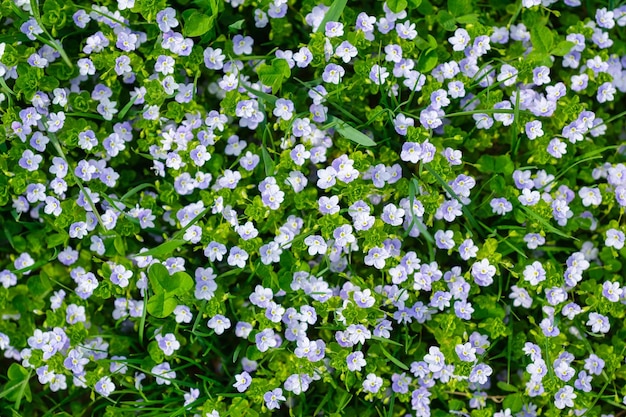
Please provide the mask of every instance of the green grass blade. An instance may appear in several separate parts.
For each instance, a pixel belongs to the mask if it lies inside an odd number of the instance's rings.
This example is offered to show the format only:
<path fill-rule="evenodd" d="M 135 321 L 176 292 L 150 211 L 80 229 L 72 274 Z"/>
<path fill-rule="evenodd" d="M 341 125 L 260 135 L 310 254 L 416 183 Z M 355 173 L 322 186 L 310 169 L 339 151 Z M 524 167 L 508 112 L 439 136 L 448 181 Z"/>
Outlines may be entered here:
<path fill-rule="evenodd" d="M 566 234 L 561 231 L 553 226 L 542 217 L 540 216 L 531 209 L 525 206 L 521 206 L 522 211 L 530 217 L 540 223 L 544 228 L 557 235 L 567 239 L 580 240 L 575 237 Z"/>
<path fill-rule="evenodd" d="M 516 99 L 514 109 L 514 119 L 512 125 L 511 140 L 512 148 L 512 152 L 515 156 L 519 148 L 520 142 L 518 139 L 518 124 L 520 108 L 520 91 L 518 87 L 516 94 Z"/>
<path fill-rule="evenodd" d="M 180 239 L 173 239 L 167 241 L 163 243 L 158 246 L 151 249 L 137 254 L 137 256 L 152 256 L 156 258 L 160 258 L 165 257 L 170 255 L 178 248 L 184 245 L 187 241 Z"/>
<path fill-rule="evenodd" d="M 409 370 L 408 366 L 401 362 L 385 349 L 383 345 L 379 345 L 384 355 L 393 363 L 397 366 L 404 370 Z"/>
<path fill-rule="evenodd" d="M 347 4 L 347 0 L 334 0 L 330 7 L 326 13 L 316 32 L 319 33 L 323 33 L 325 29 L 325 26 L 327 22 L 335 21 L 339 21 L 340 16 L 342 15 L 343 11 Z"/>
<path fill-rule="evenodd" d="M 126 113 L 127 113 L 138 98 L 140 96 L 136 95 L 135 96 L 131 98 L 131 99 L 121 110 L 118 114 L 118 120 L 123 120 Z"/>
<path fill-rule="evenodd" d="M 345 122 L 338 118 L 333 116 L 329 116 L 328 119 L 329 123 L 333 124 L 337 132 L 342 136 L 356 143 L 366 147 L 375 146 L 376 142 L 361 132 L 349 125 Z"/>
<path fill-rule="evenodd" d="M 409 185 L 409 197 L 410 209 L 412 217 L 412 221 L 407 230 L 410 231 L 414 224 L 420 232 L 420 234 L 424 236 L 430 246 L 436 242 L 433 237 L 422 222 L 418 219 L 413 210 L 413 204 L 416 197 L 417 190 L 419 189 L 419 184 L 417 183 L 417 179 L 413 178 Z"/>
<path fill-rule="evenodd" d="M 275 165 L 273 160 L 271 156 L 264 145 L 261 148 L 262 153 L 262 157 L 264 165 L 266 176 L 273 176 L 274 174 L 275 169 Z"/>
<path fill-rule="evenodd" d="M 275 96 L 261 91 L 250 87 L 244 83 L 240 83 L 239 85 L 241 86 L 251 94 L 270 103 L 274 105 L 278 99 L 279 98 Z"/>
<path fill-rule="evenodd" d="M 139 185 L 135 187 L 130 190 L 120 198 L 120 201 L 124 202 L 124 201 L 137 193 L 142 190 L 148 188 L 154 188 L 156 189 L 154 185 L 152 184 L 145 183 Z"/>
<path fill-rule="evenodd" d="M 582 155 L 574 161 L 571 165 L 567 167 L 556 175 L 553 180 L 542 187 L 541 190 L 546 188 L 555 183 L 566 174 L 569 170 L 582 163 L 593 160 L 597 159 L 602 158 L 601 154 L 608 150 L 619 149 L 622 145 L 611 145 L 613 146 L 608 146 L 588 152 Z"/>
<path fill-rule="evenodd" d="M 402 347 L 403 345 L 390 339 L 385 338 L 377 336 L 372 336 L 371 339 L 374 340 L 384 343 L 385 343 Z"/>
<path fill-rule="evenodd" d="M 513 114 L 516 112 L 512 109 L 480 109 L 478 110 L 470 110 L 446 114 L 445 117 L 451 117 L 466 116 L 476 114 L 497 114 L 501 113 L 508 114 Z"/>
<path fill-rule="evenodd" d="M 75 175 L 74 170 L 68 169 L 69 173 L 73 176 L 79 188 L 85 197 L 85 198 L 97 219 L 101 227 L 106 230 L 103 223 L 98 211 L 90 195 L 86 192 L 81 179 Z M 65 155 L 55 134 L 49 133 L 48 135 L 51 143 L 59 155 L 63 160 L 69 168 L 70 165 Z M 45 124 L 48 121 L 44 121 Z"/>

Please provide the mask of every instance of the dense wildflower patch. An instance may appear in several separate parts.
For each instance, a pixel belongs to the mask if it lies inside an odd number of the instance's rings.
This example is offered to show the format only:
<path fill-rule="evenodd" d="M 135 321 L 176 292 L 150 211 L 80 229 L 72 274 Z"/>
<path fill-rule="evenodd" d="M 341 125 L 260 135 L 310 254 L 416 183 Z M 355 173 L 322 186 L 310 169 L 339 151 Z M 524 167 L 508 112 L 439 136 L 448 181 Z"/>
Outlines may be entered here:
<path fill-rule="evenodd" d="M 4 0 L 0 4 L 0 348 L 2 354 L 0 409 L 24 416 L 54 415 L 327 416 L 616 416 L 626 411 L 625 266 L 626 151 L 623 102 L 626 85 L 626 5 L 574 1 L 389 0 L 385 2 L 251 0 L 131 0 L 80 2 Z"/>

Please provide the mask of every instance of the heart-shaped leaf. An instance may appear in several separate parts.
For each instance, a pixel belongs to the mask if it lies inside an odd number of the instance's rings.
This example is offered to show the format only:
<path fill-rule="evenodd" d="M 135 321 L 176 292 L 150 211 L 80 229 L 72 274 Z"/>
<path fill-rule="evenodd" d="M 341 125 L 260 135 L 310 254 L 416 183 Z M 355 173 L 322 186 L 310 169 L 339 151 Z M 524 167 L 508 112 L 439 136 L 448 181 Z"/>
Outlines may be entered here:
<path fill-rule="evenodd" d="M 501 173 L 505 175 L 509 175 L 513 173 L 514 169 L 514 164 L 509 155 L 500 155 L 496 156 L 488 155 L 482 155 L 478 160 L 476 166 L 479 171 L 485 173 Z"/>
<path fill-rule="evenodd" d="M 387 0 L 387 4 L 390 10 L 394 13 L 398 13 L 402 11 L 406 8 L 408 4 L 407 0 Z"/>
<path fill-rule="evenodd" d="M 190 275 L 185 272 L 177 272 L 171 275 L 165 266 L 159 263 L 158 263 L 151 266 L 148 272 L 148 278 L 155 294 L 160 294 L 164 293 L 167 296 L 184 294 L 193 288 L 194 282 Z"/>
<path fill-rule="evenodd" d="M 150 266 L 148 272 L 148 278 L 151 285 L 152 291 L 156 294 L 166 292 L 161 282 L 166 282 L 170 276 L 169 272 L 165 266 L 159 263 L 155 263 Z"/>
<path fill-rule="evenodd" d="M 194 287 L 194 282 L 190 275 L 185 272 L 180 271 L 173 274 L 167 282 L 163 284 L 164 289 L 165 287 L 166 292 L 178 295 L 183 295 Z"/>
<path fill-rule="evenodd" d="M 155 317 L 160 318 L 165 318 L 172 314 L 178 303 L 174 296 L 163 293 L 158 293 L 160 294 L 156 294 L 148 300 L 147 306 L 147 310 L 149 314 Z"/>

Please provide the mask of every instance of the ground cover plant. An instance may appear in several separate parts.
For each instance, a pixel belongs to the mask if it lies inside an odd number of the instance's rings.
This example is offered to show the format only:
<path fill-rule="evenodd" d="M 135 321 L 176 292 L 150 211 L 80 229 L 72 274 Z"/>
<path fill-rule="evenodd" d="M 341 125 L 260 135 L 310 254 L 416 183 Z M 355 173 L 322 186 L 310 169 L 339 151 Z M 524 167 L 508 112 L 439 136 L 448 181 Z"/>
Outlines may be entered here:
<path fill-rule="evenodd" d="M 4 0 L 0 2 L 0 338 L 0 414 L 10 416 L 441 416 L 618 416 L 626 414 L 625 242 L 626 160 L 624 93 L 626 89 L 626 8 L 617 2 L 529 0 L 375 1 L 126 0 L 93 2 Z"/>

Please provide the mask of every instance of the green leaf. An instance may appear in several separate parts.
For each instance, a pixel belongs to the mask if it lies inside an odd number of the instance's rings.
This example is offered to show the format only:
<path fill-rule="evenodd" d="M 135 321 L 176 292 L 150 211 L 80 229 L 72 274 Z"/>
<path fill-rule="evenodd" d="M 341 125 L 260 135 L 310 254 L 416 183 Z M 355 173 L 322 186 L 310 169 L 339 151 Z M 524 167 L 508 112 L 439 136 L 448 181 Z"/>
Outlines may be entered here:
<path fill-rule="evenodd" d="M 457 23 L 464 24 L 474 24 L 479 23 L 478 15 L 476 14 L 468 14 L 466 15 L 460 16 L 456 18 Z"/>
<path fill-rule="evenodd" d="M 124 118 L 126 114 L 130 109 L 137 99 L 138 99 L 139 95 L 136 95 L 130 99 L 128 103 L 126 103 L 118 115 L 118 120 L 124 120 Z"/>
<path fill-rule="evenodd" d="M 284 271 L 285 273 L 281 270 L 278 275 L 278 284 L 279 288 L 285 291 L 289 291 L 291 287 L 291 285 L 293 274 L 291 271 Z"/>
<path fill-rule="evenodd" d="M 155 363 L 159 363 L 163 362 L 164 358 L 164 354 L 163 352 L 156 341 L 152 341 L 148 345 L 147 351 L 150 357 Z"/>
<path fill-rule="evenodd" d="M 523 405 L 523 396 L 520 392 L 515 394 L 509 395 L 504 398 L 503 405 L 504 408 L 510 408 L 513 413 L 517 413 L 522 409 Z"/>
<path fill-rule="evenodd" d="M 435 14 L 435 10 L 433 6 L 429 0 L 422 0 L 417 8 L 418 12 L 424 16 L 434 15 Z"/>
<path fill-rule="evenodd" d="M 250 87 L 246 84 L 244 83 L 240 83 L 248 92 L 257 97 L 260 99 L 264 100 L 271 104 L 275 104 L 275 103 L 278 99 L 278 97 Z"/>
<path fill-rule="evenodd" d="M 514 164 L 509 155 L 501 155 L 497 156 L 487 155 L 482 155 L 478 160 L 476 164 L 476 168 L 481 172 L 486 173 L 501 173 L 507 176 L 512 174 L 514 170 Z"/>
<path fill-rule="evenodd" d="M 272 60 L 271 65 L 264 64 L 260 65 L 258 70 L 259 80 L 265 85 L 272 87 L 272 92 L 275 93 L 280 89 L 285 79 L 290 77 L 291 71 L 286 60 L 279 58 Z"/>
<path fill-rule="evenodd" d="M 113 243 L 115 249 L 118 254 L 125 257 L 126 253 L 125 241 L 122 236 L 119 235 L 114 238 Z"/>
<path fill-rule="evenodd" d="M 554 36 L 551 30 L 544 26 L 536 26 L 531 29 L 531 41 L 535 52 L 542 54 L 548 54 L 552 49 L 554 41 Z"/>
<path fill-rule="evenodd" d="M 327 22 L 335 21 L 339 21 L 340 18 L 347 3 L 347 0 L 334 0 L 325 15 L 316 32 L 318 33 L 322 33 L 325 31 L 325 27 Z"/>
<path fill-rule="evenodd" d="M 423 0 L 408 0 L 408 4 L 410 9 L 417 9 L 421 5 L 422 1 Z"/>
<path fill-rule="evenodd" d="M 47 248 L 51 248 L 64 244 L 69 237 L 69 235 L 65 232 L 63 233 L 57 233 L 49 235 L 46 238 L 47 244 Z"/>
<path fill-rule="evenodd" d="M 147 306 L 147 310 L 149 314 L 155 317 L 160 318 L 165 318 L 172 314 L 174 310 L 178 304 L 177 300 L 172 296 L 164 293 L 156 294 L 148 300 Z"/>
<path fill-rule="evenodd" d="M 419 230 L 421 235 L 425 237 L 427 241 L 433 244 L 435 243 L 434 239 L 430 233 L 421 221 L 417 217 L 413 211 L 413 205 L 417 192 L 419 189 L 419 184 L 416 178 L 413 178 L 409 185 L 409 200 L 411 213 L 413 217 L 413 223 Z M 409 230 L 413 227 L 410 225 Z"/>
<path fill-rule="evenodd" d="M 36 275 L 28 279 L 27 284 L 29 291 L 34 297 L 39 298 L 43 297 L 47 294 L 53 289 L 48 278 L 41 275 Z"/>
<path fill-rule="evenodd" d="M 265 146 L 262 146 L 261 150 L 266 176 L 274 176 L 275 166 L 273 159 L 267 150 Z"/>
<path fill-rule="evenodd" d="M 163 243 L 156 247 L 144 252 L 139 253 L 135 256 L 152 256 L 156 258 L 169 257 L 174 251 L 176 249 L 186 243 L 186 241 L 179 239 L 173 239 Z"/>
<path fill-rule="evenodd" d="M 59 86 L 59 80 L 54 77 L 48 76 L 43 76 L 39 81 L 39 88 L 43 91 L 52 91 Z"/>
<path fill-rule="evenodd" d="M 436 49 L 431 47 L 421 53 L 417 61 L 416 66 L 417 71 L 425 74 L 431 71 L 438 63 L 438 57 Z"/>
<path fill-rule="evenodd" d="M 526 9 L 522 14 L 522 20 L 524 24 L 525 24 L 527 28 L 534 28 L 547 25 L 549 20 L 549 15 L 544 15 L 540 10 L 536 9 L 534 10 L 530 9 Z"/>
<path fill-rule="evenodd" d="M 562 232 L 558 229 L 550 224 L 547 220 L 542 217 L 530 208 L 526 206 L 520 206 L 520 209 L 530 217 L 539 222 L 544 228 L 553 233 L 564 238 L 569 239 L 579 240 L 578 238 L 568 235 Z"/>
<path fill-rule="evenodd" d="M 292 251 L 284 251 L 281 256 L 279 262 L 281 269 L 285 269 L 290 271 L 293 269 L 291 269 L 295 263 L 295 258 L 291 252 Z"/>
<path fill-rule="evenodd" d="M 155 188 L 154 184 L 148 183 L 144 183 L 134 187 L 121 197 L 120 200 L 122 202 L 126 202 L 124 201 L 137 193 L 142 190 L 148 188 Z"/>
<path fill-rule="evenodd" d="M 564 56 L 569 53 L 574 45 L 574 43 L 569 41 L 564 40 L 560 42 L 549 52 L 553 55 L 558 56 Z"/>
<path fill-rule="evenodd" d="M 174 295 L 183 295 L 193 287 L 194 283 L 192 278 L 185 272 L 177 272 L 171 275 L 165 266 L 159 263 L 152 264 L 148 271 L 148 278 L 153 290 L 155 294 L 165 293 L 169 296 Z"/>
<path fill-rule="evenodd" d="M 30 402 L 32 401 L 32 395 L 29 384 L 29 380 L 32 372 L 28 370 L 16 363 L 12 363 L 7 372 L 9 380 L 1 391 L 0 394 L 0 399 L 5 398 L 6 397 L 9 401 L 13 401 L 16 409 L 20 409 L 20 405 L 23 398 Z"/>
<path fill-rule="evenodd" d="M 372 336 L 371 339 L 382 343 L 391 344 L 400 347 L 404 346 L 403 345 L 397 342 L 390 339 L 378 336 Z"/>
<path fill-rule="evenodd" d="M 404 370 L 409 370 L 409 367 L 397 359 L 385 349 L 383 345 L 381 345 L 383 344 L 379 345 L 384 355 L 393 363 L 397 366 Z"/>
<path fill-rule="evenodd" d="M 444 30 L 449 31 L 454 31 L 457 27 L 454 16 L 448 12 L 444 10 L 440 10 L 437 16 L 437 19 L 439 23 L 443 28 Z"/>
<path fill-rule="evenodd" d="M 161 282 L 166 281 L 170 276 L 169 272 L 163 264 L 159 263 L 154 263 L 149 267 L 148 272 L 148 278 L 152 288 L 152 291 L 156 294 L 165 292 L 165 290 L 161 284 Z"/>
<path fill-rule="evenodd" d="M 506 383 L 503 381 L 498 381 L 497 384 L 498 388 L 499 388 L 503 391 L 507 392 L 511 392 L 515 393 L 519 391 L 519 389 L 515 386 L 511 384 Z"/>
<path fill-rule="evenodd" d="M 189 37 L 198 37 L 203 35 L 212 29 L 214 25 L 216 16 L 209 16 L 194 10 L 194 11 L 184 18 L 185 22 L 183 31 L 183 35 Z"/>
<path fill-rule="evenodd" d="M 328 120 L 335 128 L 338 133 L 345 138 L 366 147 L 370 146 L 374 146 L 377 144 L 373 140 L 361 132 L 346 123 L 342 120 L 334 116 L 328 116 Z"/>
<path fill-rule="evenodd" d="M 432 49 L 436 49 L 438 45 L 438 42 L 436 38 L 430 34 L 427 35 L 428 43 L 429 47 Z M 428 48 L 423 48 L 426 49 Z"/>
<path fill-rule="evenodd" d="M 430 45 L 428 41 L 418 36 L 413 41 L 416 46 L 418 50 L 422 51 L 432 46 L 433 45 Z"/>
<path fill-rule="evenodd" d="M 394 13 L 398 13 L 404 10 L 407 6 L 408 5 L 407 0 L 387 0 L 386 3 L 390 10 Z"/>
<path fill-rule="evenodd" d="M 473 11 L 472 4 L 471 0 L 450 0 L 447 2 L 448 6 L 448 10 L 453 16 L 457 17 L 469 14 Z"/>
<path fill-rule="evenodd" d="M 8 370 L 7 374 L 10 380 L 17 381 L 21 381 L 28 376 L 29 372 L 23 367 L 20 365 L 16 363 L 12 363 Z"/>
<path fill-rule="evenodd" d="M 43 6 L 44 13 L 45 12 L 61 12 L 62 7 L 61 6 L 56 0 L 46 0 Z"/>
<path fill-rule="evenodd" d="M 165 290 L 169 293 L 179 295 L 183 295 L 193 288 L 194 282 L 190 275 L 185 272 L 180 271 L 173 274 L 167 282 L 162 284 Z"/>
<path fill-rule="evenodd" d="M 233 33 L 239 33 L 243 26 L 243 23 L 245 23 L 245 19 L 241 19 L 233 23 L 228 26 L 230 32 Z"/>

